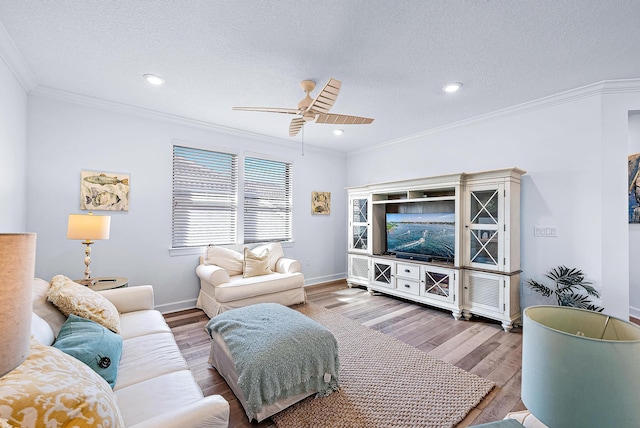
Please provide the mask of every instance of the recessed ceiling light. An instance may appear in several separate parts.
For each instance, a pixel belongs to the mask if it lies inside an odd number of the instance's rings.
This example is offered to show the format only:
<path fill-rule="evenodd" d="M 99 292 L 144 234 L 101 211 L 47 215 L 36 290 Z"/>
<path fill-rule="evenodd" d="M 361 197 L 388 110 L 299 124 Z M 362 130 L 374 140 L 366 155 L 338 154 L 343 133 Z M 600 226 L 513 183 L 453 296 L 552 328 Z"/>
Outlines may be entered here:
<path fill-rule="evenodd" d="M 156 86 L 160 86 L 164 85 L 165 81 L 162 77 L 156 75 L 150 74 L 144 74 L 143 76 L 146 80 L 149 83 Z"/>
<path fill-rule="evenodd" d="M 339 136 L 343 134 L 344 132 L 344 130 L 340 129 L 336 129 L 333 131 L 334 135 Z"/>
<path fill-rule="evenodd" d="M 462 83 L 458 82 L 450 82 L 452 83 L 448 83 L 442 87 L 442 91 L 449 93 L 454 93 L 461 89 L 463 85 Z"/>

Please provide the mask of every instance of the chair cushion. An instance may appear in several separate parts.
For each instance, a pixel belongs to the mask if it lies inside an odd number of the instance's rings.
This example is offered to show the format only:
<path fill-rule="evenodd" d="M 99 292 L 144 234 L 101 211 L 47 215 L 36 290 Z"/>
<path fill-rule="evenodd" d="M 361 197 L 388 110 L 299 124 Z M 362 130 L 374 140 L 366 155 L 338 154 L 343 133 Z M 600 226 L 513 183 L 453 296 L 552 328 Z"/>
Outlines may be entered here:
<path fill-rule="evenodd" d="M 41 344 L 36 340 L 31 340 L 30 356 L 19 366 L 0 379 L 0 417 L 12 421 L 12 425 L 45 427 L 53 426 L 60 427 L 65 426 L 124 427 L 114 393 L 105 380 L 83 363 L 55 348 Z"/>
<path fill-rule="evenodd" d="M 83 318 L 89 319 L 103 325 L 116 333 L 120 333 L 120 321 L 118 312 L 114 305 L 107 299 L 98 293 L 85 286 L 75 283 L 70 279 L 63 275 L 57 275 L 52 278 L 50 287 L 47 293 L 47 298 L 66 316 L 73 314 Z"/>
<path fill-rule="evenodd" d="M 62 327 L 53 346 L 83 362 L 107 381 L 113 389 L 116 381 L 123 343 L 122 337 L 96 322 L 70 314 L 68 319 Z"/>
<path fill-rule="evenodd" d="M 269 250 L 265 249 L 263 253 L 259 255 L 244 247 L 243 274 L 243 278 L 265 275 L 273 272 L 269 265 Z"/>
<path fill-rule="evenodd" d="M 245 278 L 239 275 L 231 278 L 231 282 L 217 286 L 214 290 L 214 295 L 216 300 L 221 303 L 234 301 L 261 295 L 269 294 L 297 288 L 302 288 L 304 285 L 304 276 L 300 273 L 288 274 L 274 273 L 257 277 Z"/>

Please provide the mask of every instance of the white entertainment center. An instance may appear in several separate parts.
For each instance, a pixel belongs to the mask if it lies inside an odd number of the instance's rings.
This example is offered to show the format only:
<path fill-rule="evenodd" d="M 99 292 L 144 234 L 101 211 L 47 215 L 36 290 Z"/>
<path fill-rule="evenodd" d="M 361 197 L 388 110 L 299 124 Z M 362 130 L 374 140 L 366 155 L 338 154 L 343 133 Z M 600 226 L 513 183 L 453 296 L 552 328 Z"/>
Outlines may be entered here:
<path fill-rule="evenodd" d="M 369 292 L 379 292 L 450 310 L 456 319 L 468 319 L 474 314 L 501 321 L 505 331 L 509 331 L 521 316 L 519 300 L 520 260 L 520 179 L 525 172 L 518 167 L 473 173 L 463 173 L 368 185 L 348 188 L 349 208 L 348 232 L 349 236 L 347 281 L 350 287 L 357 285 L 366 286 Z M 394 251 L 388 251 L 388 234 L 401 227 L 408 240 L 400 245 L 394 241 Z M 409 226 L 422 232 L 419 238 L 413 237 Z M 447 223 L 432 219 L 447 217 Z M 422 219 L 408 221 L 417 217 Z"/>

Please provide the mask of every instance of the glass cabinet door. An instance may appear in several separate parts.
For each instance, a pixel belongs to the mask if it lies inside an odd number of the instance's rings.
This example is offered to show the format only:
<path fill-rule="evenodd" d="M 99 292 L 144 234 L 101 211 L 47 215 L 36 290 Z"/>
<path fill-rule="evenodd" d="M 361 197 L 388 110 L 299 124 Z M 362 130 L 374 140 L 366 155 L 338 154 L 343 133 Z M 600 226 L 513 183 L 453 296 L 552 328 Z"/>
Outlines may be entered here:
<path fill-rule="evenodd" d="M 455 293 L 455 273 L 450 270 L 443 269 L 439 269 L 435 267 L 425 266 L 424 269 L 424 277 L 423 286 L 421 292 L 423 296 L 449 302 L 453 301 Z"/>
<path fill-rule="evenodd" d="M 500 186 L 469 191 L 468 248 L 468 262 L 473 266 L 492 269 L 501 269 L 501 248 L 503 236 L 502 204 L 501 196 L 503 192 Z"/>
<path fill-rule="evenodd" d="M 378 260 L 374 259 L 373 262 L 372 278 L 372 282 L 380 285 L 388 287 L 392 287 L 392 262 L 385 260 Z"/>
<path fill-rule="evenodd" d="M 370 227 L 369 218 L 369 211 L 370 205 L 368 197 L 356 197 L 351 199 L 350 204 L 350 236 L 349 249 L 364 252 L 369 252 Z"/>

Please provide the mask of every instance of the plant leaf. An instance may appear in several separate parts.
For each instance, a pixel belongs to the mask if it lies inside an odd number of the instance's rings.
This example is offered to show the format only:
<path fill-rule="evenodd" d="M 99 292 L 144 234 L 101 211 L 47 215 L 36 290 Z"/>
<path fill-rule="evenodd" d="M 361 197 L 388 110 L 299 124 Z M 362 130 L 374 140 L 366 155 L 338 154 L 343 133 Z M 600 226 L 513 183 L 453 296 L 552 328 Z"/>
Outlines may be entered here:
<path fill-rule="evenodd" d="M 527 282 L 530 288 L 546 297 L 552 296 L 551 295 L 553 291 L 553 290 L 534 280 L 531 279 L 527 281 Z"/>

